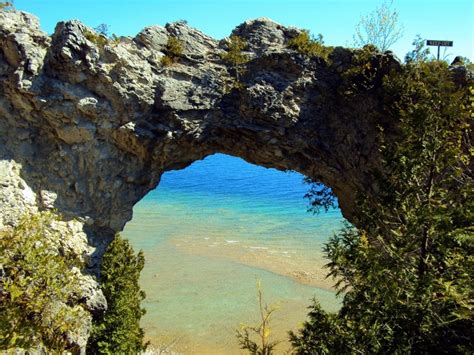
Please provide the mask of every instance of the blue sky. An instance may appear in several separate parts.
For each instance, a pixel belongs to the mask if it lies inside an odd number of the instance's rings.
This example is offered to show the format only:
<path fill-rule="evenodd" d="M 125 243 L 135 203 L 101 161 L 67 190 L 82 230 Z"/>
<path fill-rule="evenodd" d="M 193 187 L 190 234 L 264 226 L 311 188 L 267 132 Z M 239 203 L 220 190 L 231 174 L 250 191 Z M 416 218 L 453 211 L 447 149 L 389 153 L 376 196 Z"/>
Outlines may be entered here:
<path fill-rule="evenodd" d="M 169 22 L 184 19 L 192 26 L 216 38 L 228 36 L 234 27 L 248 19 L 265 16 L 283 24 L 309 29 L 313 34 L 322 33 L 327 45 L 351 45 L 355 27 L 361 16 L 369 13 L 382 3 L 382 0 L 220 0 L 139 0 L 133 1 L 115 0 L 16 0 L 15 5 L 19 9 L 33 13 L 40 18 L 42 28 L 49 33 L 53 32 L 55 24 L 59 21 L 77 18 L 87 25 L 94 27 L 101 23 L 107 23 L 114 34 L 132 36 L 148 25 L 156 24 L 163 25 Z M 473 41 L 474 37 L 474 0 L 394 0 L 394 6 L 400 13 L 399 21 L 404 27 L 404 36 L 391 48 L 401 59 L 412 47 L 411 43 L 416 34 L 421 34 L 424 38 L 454 41 L 454 47 L 450 48 L 448 53 L 465 56 L 474 61 Z M 433 46 L 432 54 L 437 51 Z"/>

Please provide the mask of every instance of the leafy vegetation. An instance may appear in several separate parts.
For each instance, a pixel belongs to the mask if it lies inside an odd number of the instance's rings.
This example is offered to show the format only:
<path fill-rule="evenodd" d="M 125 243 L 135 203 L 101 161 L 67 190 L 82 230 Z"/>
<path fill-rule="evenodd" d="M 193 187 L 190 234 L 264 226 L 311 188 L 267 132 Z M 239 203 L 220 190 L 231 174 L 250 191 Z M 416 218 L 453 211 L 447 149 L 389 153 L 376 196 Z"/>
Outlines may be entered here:
<path fill-rule="evenodd" d="M 103 354 L 128 354 L 137 353 L 145 350 L 148 344 L 143 343 L 144 332 L 140 327 L 140 320 L 146 311 L 140 307 L 140 303 L 145 297 L 145 293 L 140 288 L 138 282 L 139 276 L 144 264 L 144 258 L 142 250 L 136 256 L 128 241 L 117 235 L 108 248 L 102 259 L 101 278 L 101 287 L 108 304 L 108 310 L 102 318 L 94 321 L 92 333 L 89 339 L 88 352 Z"/>
<path fill-rule="evenodd" d="M 307 212 L 311 212 L 314 214 L 319 214 L 323 210 L 326 212 L 333 208 L 337 208 L 337 202 L 336 197 L 330 188 L 322 184 L 317 181 L 307 178 L 303 181 L 311 187 L 304 197 L 310 201 L 310 205 Z"/>
<path fill-rule="evenodd" d="M 373 45 L 383 52 L 387 50 L 402 37 L 403 29 L 398 23 L 398 12 L 396 9 L 392 9 L 393 0 L 385 0 L 380 7 L 376 8 L 374 12 L 362 17 L 356 27 L 356 32 L 354 36 L 354 44 L 359 47 L 362 47 L 366 45 Z"/>
<path fill-rule="evenodd" d="M 300 34 L 293 38 L 288 41 L 287 46 L 306 56 L 311 57 L 321 57 L 328 62 L 329 56 L 332 52 L 332 48 L 324 46 L 323 35 L 319 34 L 315 37 L 311 36 L 308 30 L 303 30 Z"/>
<path fill-rule="evenodd" d="M 169 66 L 173 64 L 178 62 L 179 58 L 182 56 L 183 48 L 183 43 L 178 38 L 173 36 L 169 36 L 167 42 L 165 49 L 165 56 L 162 57 L 161 62 L 164 66 Z"/>
<path fill-rule="evenodd" d="M 65 246 L 71 236 L 57 231 L 52 226 L 60 217 L 49 212 L 43 212 L 33 215 L 25 215 L 14 229 L 0 232 L 0 349 L 9 350 L 20 348 L 27 349 L 40 349 L 49 351 L 79 350 L 71 348 L 69 337 L 87 326 L 88 313 L 71 298 L 79 292 L 79 279 L 81 263 Z"/>
<path fill-rule="evenodd" d="M 395 143 L 381 131 L 380 136 L 384 160 L 382 170 L 374 173 L 379 176 L 380 196 L 373 197 L 360 196 L 357 214 L 361 228 L 347 227 L 327 244 L 325 251 L 330 261 L 328 265 L 331 276 L 335 277 L 339 293 L 345 292 L 342 310 L 335 314 L 327 314 L 315 303 L 307 321 L 298 333 L 290 333 L 290 339 L 296 352 L 302 354 L 370 354 L 432 354 L 467 354 L 473 351 L 474 292 L 472 276 L 474 272 L 474 230 L 472 226 L 474 206 L 474 186 L 471 165 L 474 152 L 470 138 L 473 113 L 473 89 L 455 87 L 446 63 L 433 61 L 429 62 L 413 62 L 385 78 L 386 114 L 399 122 L 397 139 Z"/>
<path fill-rule="evenodd" d="M 405 56 L 405 61 L 406 63 L 415 62 L 420 62 L 429 60 L 430 50 L 430 49 L 426 47 L 425 42 L 427 40 L 423 39 L 420 35 L 417 35 L 415 39 L 414 39 L 412 43 L 415 47 L 412 51 L 408 52 Z"/>
<path fill-rule="evenodd" d="M 276 307 L 269 306 L 264 304 L 262 286 L 260 279 L 257 283 L 257 296 L 258 301 L 260 322 L 256 325 L 251 326 L 247 325 L 241 325 L 240 329 L 238 329 L 236 335 L 242 350 L 247 350 L 250 354 L 257 355 L 270 355 L 278 343 L 279 342 L 271 341 L 269 339 L 271 333 L 270 324 L 272 315 L 276 311 Z M 252 340 L 252 335 L 256 336 L 259 339 L 256 341 Z"/>
<path fill-rule="evenodd" d="M 102 23 L 94 28 L 94 32 L 86 29 L 84 33 L 85 38 L 98 46 L 100 50 L 104 49 L 106 45 L 110 45 L 115 46 L 120 43 L 120 39 L 116 34 L 109 35 L 109 27 L 106 23 Z"/>
<path fill-rule="evenodd" d="M 85 38 L 91 42 L 95 44 L 100 48 L 103 48 L 106 44 L 107 46 L 108 40 L 106 36 L 105 37 L 102 33 L 92 32 L 94 31 L 85 30 L 84 33 Z"/>
<path fill-rule="evenodd" d="M 380 54 L 374 45 L 367 45 L 362 48 L 354 50 L 350 66 L 341 75 L 341 83 L 338 89 L 339 92 L 344 98 L 354 96 L 361 92 L 367 92 L 382 86 L 382 82 L 387 73 L 385 68 L 389 67 L 390 56 L 380 55 Z"/>
<path fill-rule="evenodd" d="M 245 40 L 238 36 L 232 34 L 228 41 L 228 49 L 225 53 L 221 54 L 221 58 L 227 63 L 230 64 L 232 69 L 234 73 L 234 79 L 229 89 L 237 88 L 238 89 L 242 88 L 242 84 L 240 81 L 240 77 L 243 73 L 243 65 L 249 61 L 249 56 L 242 52 L 247 48 L 247 44 Z"/>

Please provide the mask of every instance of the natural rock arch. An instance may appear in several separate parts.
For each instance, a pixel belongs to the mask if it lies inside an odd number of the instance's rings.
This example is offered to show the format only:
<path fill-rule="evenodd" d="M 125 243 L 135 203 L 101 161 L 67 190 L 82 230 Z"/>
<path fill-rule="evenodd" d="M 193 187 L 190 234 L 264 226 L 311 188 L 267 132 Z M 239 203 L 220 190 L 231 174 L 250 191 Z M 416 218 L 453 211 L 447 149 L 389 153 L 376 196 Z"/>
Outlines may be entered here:
<path fill-rule="evenodd" d="M 77 221 L 68 226 L 78 234 L 78 249 L 87 255 L 88 265 L 94 270 L 105 246 L 132 216 L 133 205 L 158 184 L 164 171 L 183 168 L 197 160 L 218 152 L 240 157 L 254 164 L 284 170 L 294 170 L 326 184 L 337 194 L 343 215 L 352 221 L 355 196 L 359 190 L 371 195 L 377 191 L 372 172 L 379 164 L 377 133 L 380 126 L 389 132 L 394 123 L 384 119 L 381 82 L 380 78 L 400 64 L 391 54 L 371 53 L 369 59 L 375 70 L 369 82 L 348 74 L 354 66 L 355 51 L 338 47 L 334 49 L 328 60 L 317 57 L 309 58 L 287 47 L 288 40 L 301 32 L 297 29 L 284 27 L 267 19 L 248 20 L 233 31 L 248 42 L 247 54 L 250 59 L 242 76 L 240 88 L 232 89 L 232 70 L 221 58 L 227 42 L 215 40 L 181 22 L 146 28 L 134 38 L 121 38 L 120 43 L 99 45 L 90 40 L 89 29 L 77 21 L 59 23 L 51 37 L 41 31 L 36 17 L 22 12 L 0 12 L 0 227 L 14 224 L 25 210 L 52 208 Z M 161 62 L 169 36 L 177 37 L 183 44 L 183 53 L 178 63 L 164 68 Z M 84 293 L 91 310 L 103 307 L 105 302 L 92 278 L 85 277 Z"/>
<path fill-rule="evenodd" d="M 87 39 L 88 28 L 76 21 L 59 23 L 51 38 L 40 30 L 36 18 L 23 12 L 0 13 L 0 74 L 2 81 L 0 96 L 0 159 L 21 164 L 21 177 L 35 194 L 32 202 L 44 207 L 54 207 L 67 215 L 83 218 L 97 234 L 119 231 L 131 217 L 133 205 L 158 184 L 162 172 L 184 167 L 196 160 L 217 152 L 241 157 L 254 164 L 285 170 L 294 170 L 325 183 L 336 191 L 344 216 L 351 218 L 355 191 L 372 191 L 370 171 L 377 164 L 376 123 L 370 120 L 381 110 L 379 90 L 375 87 L 351 98 L 343 92 L 344 72 L 352 65 L 353 50 L 335 48 L 328 62 L 321 58 L 308 58 L 286 47 L 287 41 L 299 33 L 297 29 L 284 27 L 267 19 L 249 21 L 237 27 L 233 33 L 247 40 L 250 60 L 241 79 L 242 89 L 228 89 L 232 79 L 229 68 L 219 55 L 225 51 L 225 41 L 218 42 L 181 22 L 146 28 L 134 38 L 122 38 L 120 43 L 101 46 Z M 176 36 L 183 44 L 183 53 L 178 63 L 165 68 L 160 62 L 169 36 Z M 373 59 L 384 73 L 399 64 L 389 55 L 374 54 Z"/>
<path fill-rule="evenodd" d="M 370 49 L 359 51 L 336 47 L 326 59 L 316 56 L 310 58 L 288 47 L 288 41 L 301 33 L 298 29 L 285 27 L 264 18 L 242 23 L 232 32 L 247 41 L 249 59 L 237 88 L 232 88 L 233 78 L 232 68 L 220 56 L 226 49 L 226 41 L 216 41 L 181 22 L 146 28 L 134 38 L 121 38 L 119 43 L 100 44 L 85 26 L 75 20 L 58 24 L 52 37 L 39 30 L 38 19 L 23 12 L 9 11 L 0 13 L 0 229 L 15 224 L 24 211 L 55 208 L 69 220 L 64 226 L 74 232 L 76 243 L 73 247 L 92 271 L 97 271 L 101 255 L 113 236 L 131 219 L 133 205 L 158 184 L 164 171 L 183 168 L 197 160 L 218 152 L 240 157 L 254 164 L 284 170 L 295 170 L 332 188 L 338 197 L 340 207 L 345 217 L 356 224 L 354 207 L 357 194 L 378 195 L 375 173 L 380 165 L 378 133 L 382 128 L 386 140 L 396 139 L 396 118 L 385 113 L 382 79 L 387 73 L 401 66 L 390 53 L 380 53 Z M 89 275 L 83 275 L 83 303 L 92 311 L 104 310 L 106 302 L 95 279 Z M 165 54 L 167 41 L 173 35 L 184 44 L 178 63 L 164 67 L 161 60 Z M 455 79 L 464 80 L 469 73 L 463 68 L 454 68 Z M 80 334 L 76 342 L 84 348 L 88 334 Z"/>

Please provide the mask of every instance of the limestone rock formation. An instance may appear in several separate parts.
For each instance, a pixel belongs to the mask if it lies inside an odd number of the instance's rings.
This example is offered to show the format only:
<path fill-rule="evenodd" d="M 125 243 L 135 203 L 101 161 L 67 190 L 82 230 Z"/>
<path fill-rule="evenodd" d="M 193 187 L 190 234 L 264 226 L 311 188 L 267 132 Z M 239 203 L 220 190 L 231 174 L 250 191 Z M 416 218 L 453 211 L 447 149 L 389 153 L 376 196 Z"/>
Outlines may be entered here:
<path fill-rule="evenodd" d="M 238 156 L 254 164 L 284 170 L 294 170 L 330 186 L 337 195 L 343 214 L 350 220 L 356 191 L 377 192 L 370 172 L 378 163 L 377 128 L 373 118 L 381 112 L 381 76 L 400 65 L 392 55 L 373 52 L 371 61 L 378 70 L 372 81 L 352 95 L 348 94 L 358 81 L 349 81 L 345 75 L 353 65 L 355 51 L 336 47 L 328 59 L 307 57 L 287 47 L 287 41 L 301 32 L 297 29 L 285 27 L 265 18 L 244 22 L 233 31 L 248 43 L 246 53 L 249 57 L 238 88 L 232 88 L 233 78 L 232 68 L 220 56 L 226 49 L 226 41 L 218 41 L 181 22 L 146 28 L 133 38 L 122 37 L 118 43 L 110 41 L 104 45 L 94 40 L 93 31 L 77 21 L 59 22 L 52 37 L 41 31 L 36 17 L 23 12 L 9 11 L 0 13 L 0 227 L 13 224 L 25 210 L 54 208 L 74 221 L 78 236 L 87 236 L 80 249 L 85 251 L 91 270 L 97 266 L 104 248 L 111 239 L 132 217 L 132 206 L 158 184 L 164 171 L 184 168 L 196 160 L 218 152 Z M 177 63 L 166 67 L 161 63 L 169 36 L 177 37 L 183 44 L 183 52 Z M 101 308 L 105 303 L 91 277 L 84 287 L 91 307 Z M 393 122 L 384 122 L 383 117 L 376 122 L 389 130 Z"/>

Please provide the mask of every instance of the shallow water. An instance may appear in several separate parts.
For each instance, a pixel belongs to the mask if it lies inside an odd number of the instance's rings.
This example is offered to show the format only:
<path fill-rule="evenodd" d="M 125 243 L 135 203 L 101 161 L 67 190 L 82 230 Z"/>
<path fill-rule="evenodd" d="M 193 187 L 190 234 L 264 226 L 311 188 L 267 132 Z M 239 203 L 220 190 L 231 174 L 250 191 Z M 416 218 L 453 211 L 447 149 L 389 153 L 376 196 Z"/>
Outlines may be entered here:
<path fill-rule="evenodd" d="M 302 182 L 302 176 L 295 173 L 284 173 L 251 165 L 240 159 L 218 154 L 195 163 L 184 170 L 166 173 L 157 189 L 151 192 L 134 207 L 134 217 L 122 234 L 130 240 L 135 248 L 145 250 L 146 264 L 141 276 L 141 283 L 148 296 L 143 306 L 148 310 L 142 322 L 147 337 L 156 348 L 171 343 L 174 350 L 186 353 L 240 353 L 234 331 L 242 323 L 252 324 L 257 321 L 256 279 L 261 279 L 265 300 L 270 304 L 278 304 L 273 323 L 274 339 L 286 340 L 288 330 L 295 328 L 304 321 L 311 298 L 316 297 L 327 310 L 335 310 L 340 306 L 322 269 L 325 262 L 321 250 L 323 244 L 342 224 L 343 219 L 338 209 L 315 217 L 306 212 L 307 203 L 303 197 L 308 188 Z M 277 350 L 283 353 L 289 346 L 284 341 Z"/>

